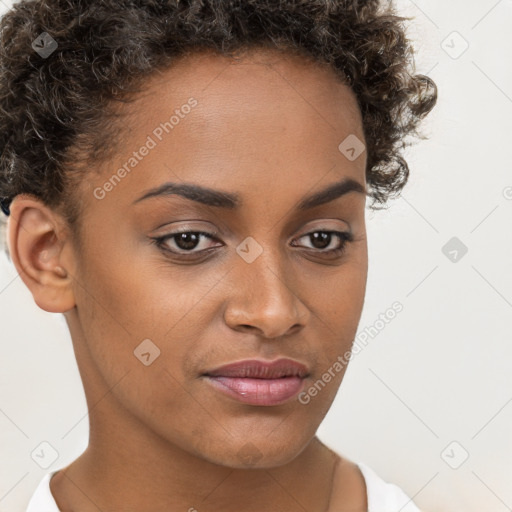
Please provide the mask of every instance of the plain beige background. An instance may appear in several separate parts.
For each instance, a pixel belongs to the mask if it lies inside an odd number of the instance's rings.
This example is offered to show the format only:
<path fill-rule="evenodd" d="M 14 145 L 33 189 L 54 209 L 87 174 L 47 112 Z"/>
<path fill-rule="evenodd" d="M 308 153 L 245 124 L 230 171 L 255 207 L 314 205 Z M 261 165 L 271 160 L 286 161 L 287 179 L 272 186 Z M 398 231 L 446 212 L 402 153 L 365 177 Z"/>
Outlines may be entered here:
<path fill-rule="evenodd" d="M 370 265 L 366 300 L 357 340 L 368 339 L 352 360 L 333 407 L 320 427 L 319 435 L 328 445 L 352 459 L 367 464 L 384 478 L 401 486 L 424 512 L 504 512 L 512 508 L 512 371 L 512 270 L 512 80 L 510 32 L 512 21 L 512 0 L 397 0 L 398 13 L 413 17 L 408 34 L 415 43 L 417 72 L 430 75 L 439 86 L 439 101 L 423 130 L 430 137 L 407 151 L 412 176 L 401 198 L 390 203 L 390 210 L 368 214 Z M 1 318 L 0 401 L 0 512 L 23 512 L 37 483 L 47 471 L 65 466 L 86 448 L 88 433 L 87 410 L 69 336 L 63 317 L 40 310 L 12 266 L 3 254 L 0 258 L 0 313 Z M 51 444 L 59 456 L 48 469 L 41 469 L 30 456 L 43 441 Z M 404 309 L 386 324 L 378 320 L 398 301 Z M 1 13 L 10 2 L 0 0 Z"/>

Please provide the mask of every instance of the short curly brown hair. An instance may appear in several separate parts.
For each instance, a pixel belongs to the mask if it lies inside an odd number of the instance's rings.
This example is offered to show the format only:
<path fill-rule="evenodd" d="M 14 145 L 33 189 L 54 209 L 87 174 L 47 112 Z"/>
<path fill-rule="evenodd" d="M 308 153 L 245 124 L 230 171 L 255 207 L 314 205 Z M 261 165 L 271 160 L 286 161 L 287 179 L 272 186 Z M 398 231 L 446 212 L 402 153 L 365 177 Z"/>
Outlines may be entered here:
<path fill-rule="evenodd" d="M 121 123 L 112 122 L 119 116 L 119 109 L 111 108 L 134 97 L 149 74 L 165 69 L 181 56 L 202 50 L 212 50 L 224 55 L 233 55 L 241 50 L 260 47 L 279 49 L 326 63 L 355 92 L 361 112 L 367 152 L 366 176 L 373 209 L 386 204 L 388 198 L 399 193 L 409 178 L 409 168 L 401 153 L 408 135 L 426 138 L 418 132 L 419 122 L 431 111 L 437 100 L 437 87 L 429 77 L 414 73 L 414 53 L 403 24 L 408 18 L 397 16 L 393 4 L 387 0 L 385 8 L 379 0 L 188 0 L 21 0 L 0 19 L 0 203 L 5 214 L 15 195 L 28 192 L 63 213 L 75 233 L 79 231 L 81 208 L 76 186 L 93 163 L 113 155 L 121 135 Z M 35 50 L 34 41 L 45 31 L 58 43 L 56 49 L 46 57 Z"/>

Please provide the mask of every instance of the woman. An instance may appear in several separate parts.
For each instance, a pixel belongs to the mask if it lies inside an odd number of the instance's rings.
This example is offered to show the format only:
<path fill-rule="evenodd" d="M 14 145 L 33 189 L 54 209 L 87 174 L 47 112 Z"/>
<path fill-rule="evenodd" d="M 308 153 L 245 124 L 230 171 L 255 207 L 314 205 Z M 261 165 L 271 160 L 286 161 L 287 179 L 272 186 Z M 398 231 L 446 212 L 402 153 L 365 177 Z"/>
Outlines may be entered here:
<path fill-rule="evenodd" d="M 409 170 L 400 152 L 436 101 L 436 86 L 428 77 L 411 74 L 412 52 L 400 18 L 374 0 L 317 1 L 109 0 L 85 4 L 77 0 L 45 0 L 18 3 L 1 19 L 1 130 L 0 195 L 7 218 L 9 256 L 41 309 L 64 314 L 69 327 L 89 409 L 90 440 L 87 450 L 67 467 L 47 473 L 34 494 L 27 511 L 196 511 L 266 510 L 323 512 L 419 510 L 398 486 L 385 482 L 372 469 L 331 451 L 315 435 L 341 384 L 364 303 L 368 263 L 365 218 L 366 197 L 376 209 L 405 186 Z"/>

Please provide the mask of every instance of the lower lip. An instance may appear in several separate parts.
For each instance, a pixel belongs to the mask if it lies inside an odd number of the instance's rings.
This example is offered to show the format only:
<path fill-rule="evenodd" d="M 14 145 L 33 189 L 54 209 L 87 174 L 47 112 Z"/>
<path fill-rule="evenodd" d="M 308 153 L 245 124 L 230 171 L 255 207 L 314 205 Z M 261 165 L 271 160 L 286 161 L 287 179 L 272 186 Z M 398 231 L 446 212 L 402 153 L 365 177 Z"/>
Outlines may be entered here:
<path fill-rule="evenodd" d="M 304 385 L 304 380 L 297 376 L 292 376 L 273 379 L 240 378 L 206 375 L 206 380 L 218 390 L 239 401 L 246 404 L 267 406 L 274 405 L 280 405 L 290 400 L 300 392 Z"/>

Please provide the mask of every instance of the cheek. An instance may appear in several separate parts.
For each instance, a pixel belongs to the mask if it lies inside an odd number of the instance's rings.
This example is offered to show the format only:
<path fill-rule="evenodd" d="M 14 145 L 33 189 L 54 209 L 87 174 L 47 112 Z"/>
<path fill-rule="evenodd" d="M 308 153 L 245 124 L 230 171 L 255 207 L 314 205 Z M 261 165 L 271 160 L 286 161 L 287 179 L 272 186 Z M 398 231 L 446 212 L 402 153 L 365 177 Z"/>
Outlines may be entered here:
<path fill-rule="evenodd" d="M 215 308 L 209 294 L 223 273 L 192 271 L 193 267 L 185 267 L 181 270 L 160 258 L 148 258 L 149 262 L 130 257 L 131 252 L 119 250 L 121 243 L 115 247 L 105 244 L 102 257 L 93 253 L 86 256 L 86 268 L 81 268 L 78 280 L 87 286 L 76 286 L 76 296 L 81 326 L 92 364 L 125 407 L 138 416 L 145 415 L 149 424 L 155 417 L 163 420 L 169 413 L 169 420 L 174 416 L 173 422 L 167 424 L 169 429 L 174 422 L 180 424 L 182 415 L 176 415 L 175 411 L 189 411 L 194 403 L 190 394 L 184 390 L 191 375 L 189 364 L 193 355 L 199 351 Z M 205 410 L 196 403 L 195 416 L 205 422 Z"/>
<path fill-rule="evenodd" d="M 323 364 L 330 366 L 337 356 L 349 349 L 356 335 L 364 304 L 367 279 L 367 262 L 364 252 L 359 259 L 354 259 L 341 266 L 329 275 L 315 289 L 316 300 L 314 309 L 318 330 L 324 333 L 322 345 L 324 356 Z"/>

